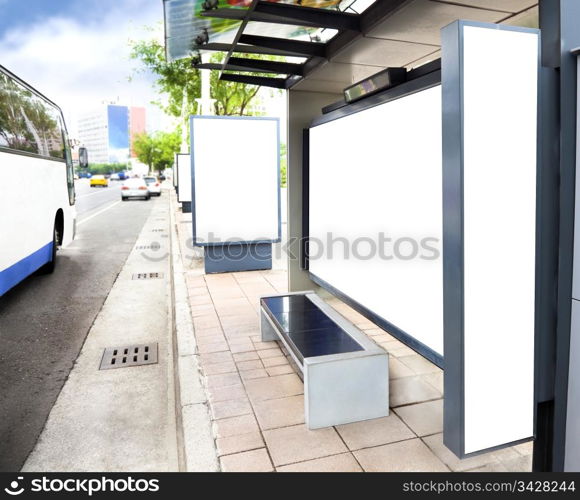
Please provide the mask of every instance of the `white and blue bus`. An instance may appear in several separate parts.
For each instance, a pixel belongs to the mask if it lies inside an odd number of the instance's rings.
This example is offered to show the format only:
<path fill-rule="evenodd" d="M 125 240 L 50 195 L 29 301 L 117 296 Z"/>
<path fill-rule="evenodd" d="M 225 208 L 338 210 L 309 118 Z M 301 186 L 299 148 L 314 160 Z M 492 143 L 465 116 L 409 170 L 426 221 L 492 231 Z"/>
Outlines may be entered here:
<path fill-rule="evenodd" d="M 36 271 L 47 273 L 54 271 L 57 247 L 68 245 L 74 238 L 76 219 L 73 163 L 66 129 L 62 113 L 59 107 L 6 69 L 0 66 L 0 296 Z"/>

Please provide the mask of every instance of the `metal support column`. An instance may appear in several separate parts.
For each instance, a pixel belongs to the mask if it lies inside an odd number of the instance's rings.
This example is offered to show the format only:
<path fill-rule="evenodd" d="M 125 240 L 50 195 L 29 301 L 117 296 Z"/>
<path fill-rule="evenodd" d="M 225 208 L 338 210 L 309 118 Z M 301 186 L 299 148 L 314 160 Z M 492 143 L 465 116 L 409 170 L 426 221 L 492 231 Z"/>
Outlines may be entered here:
<path fill-rule="evenodd" d="M 546 281 L 542 291 L 548 301 L 551 295 L 555 301 L 553 317 L 538 318 L 544 325 L 537 339 L 536 380 L 537 403 L 536 422 L 536 440 L 534 448 L 534 471 L 579 471 L 580 466 L 568 452 L 580 448 L 580 435 L 571 431 L 574 415 L 579 409 L 569 395 L 570 374 L 578 374 L 578 352 L 571 356 L 571 333 L 580 329 L 580 315 L 572 313 L 580 299 L 580 287 L 573 282 L 580 282 L 580 252 L 575 260 L 575 245 L 580 246 L 580 237 L 575 243 L 574 230 L 576 203 L 577 77 L 577 62 L 572 50 L 580 46 L 580 32 L 577 27 L 577 21 L 580 17 L 580 3 L 576 0 L 540 0 L 540 27 L 542 31 L 542 64 L 545 77 L 542 93 L 541 146 L 542 171 L 553 183 L 557 183 L 559 201 L 555 218 L 559 230 L 552 235 L 552 249 L 548 249 L 543 271 Z M 557 272 L 557 286 L 550 287 L 549 272 Z M 557 269 L 554 259 L 557 251 Z"/>

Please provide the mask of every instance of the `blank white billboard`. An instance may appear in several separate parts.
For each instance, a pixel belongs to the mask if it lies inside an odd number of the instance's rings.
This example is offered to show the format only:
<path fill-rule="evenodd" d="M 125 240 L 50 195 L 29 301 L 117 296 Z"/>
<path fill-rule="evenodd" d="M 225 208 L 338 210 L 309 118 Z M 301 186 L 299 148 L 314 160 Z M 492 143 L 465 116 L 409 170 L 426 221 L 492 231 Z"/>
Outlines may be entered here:
<path fill-rule="evenodd" d="M 442 167 L 441 86 L 436 86 L 315 127 L 310 129 L 310 193 L 309 200 L 310 272 L 353 300 L 396 327 L 437 354 L 443 355 L 442 209 Z"/>
<path fill-rule="evenodd" d="M 445 288 L 445 392 L 444 443 L 460 457 L 528 439 L 534 435 L 534 367 L 536 266 L 537 128 L 539 45 L 538 30 L 458 21 L 442 29 L 443 103 L 444 142 L 445 244 L 444 280 Z"/>
<path fill-rule="evenodd" d="M 174 162 L 172 166 L 172 183 L 174 187 L 177 187 L 178 183 L 177 174 L 177 155 L 176 153 Z"/>
<path fill-rule="evenodd" d="M 463 34 L 464 82 L 463 122 L 464 146 L 464 317 L 465 454 L 533 436 L 534 417 L 534 346 L 536 239 L 536 185 L 538 38 L 537 33 L 489 29 L 465 25 Z M 502 78 L 489 78 L 490 68 Z"/>
<path fill-rule="evenodd" d="M 191 142 L 194 194 L 194 238 L 196 244 L 227 242 L 260 242 L 277 241 L 280 237 L 279 147 L 279 122 L 277 118 L 193 116 L 191 120 Z"/>
<path fill-rule="evenodd" d="M 177 166 L 178 200 L 180 203 L 192 201 L 191 163 L 190 154 L 176 154 Z"/>

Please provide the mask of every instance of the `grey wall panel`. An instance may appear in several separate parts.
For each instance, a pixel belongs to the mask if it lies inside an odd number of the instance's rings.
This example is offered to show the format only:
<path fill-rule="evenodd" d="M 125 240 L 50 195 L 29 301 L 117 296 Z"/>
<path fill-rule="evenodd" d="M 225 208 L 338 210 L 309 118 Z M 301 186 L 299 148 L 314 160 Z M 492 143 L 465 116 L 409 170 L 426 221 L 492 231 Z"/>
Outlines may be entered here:
<path fill-rule="evenodd" d="M 568 385 L 566 423 L 566 433 L 564 470 L 570 472 L 580 472 L 580 203 L 576 200 L 575 215 L 574 269 L 573 276 L 573 290 L 570 337 Z M 577 87 L 578 91 L 577 110 L 577 123 L 580 124 L 580 74 L 580 55 L 578 61 L 578 74 Z M 576 195 L 577 199 L 580 192 L 580 176 L 576 175 Z M 576 167 L 577 173 L 580 166 L 580 148 L 576 147 L 577 162 Z M 580 144 L 580 127 L 577 127 L 576 133 L 577 137 L 576 145 Z"/>
<path fill-rule="evenodd" d="M 567 415 L 566 432 L 565 471 L 570 472 L 580 472 L 580 302 L 577 300 L 572 300 L 572 314 L 570 344 L 570 350 Z"/>

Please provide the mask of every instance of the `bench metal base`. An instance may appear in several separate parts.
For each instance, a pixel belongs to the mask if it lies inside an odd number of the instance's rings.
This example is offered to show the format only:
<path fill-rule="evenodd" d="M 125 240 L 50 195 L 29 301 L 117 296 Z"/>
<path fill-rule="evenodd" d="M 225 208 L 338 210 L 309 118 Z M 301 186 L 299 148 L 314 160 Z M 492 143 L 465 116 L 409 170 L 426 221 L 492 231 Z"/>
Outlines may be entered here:
<path fill-rule="evenodd" d="M 352 337 L 364 347 L 364 351 L 305 358 L 303 364 L 296 358 L 284 339 L 263 309 L 261 311 L 261 341 L 270 341 L 279 340 L 284 344 L 303 374 L 305 396 L 305 422 L 310 430 L 388 416 L 389 412 L 389 385 L 388 354 L 316 295 L 312 293 L 309 297 L 332 319 Z"/>
<path fill-rule="evenodd" d="M 338 355 L 339 359 L 306 358 L 304 369 L 305 399 L 305 418 L 308 428 L 313 429 L 349 423 L 382 417 L 389 415 L 388 388 L 388 355 L 380 355 L 358 356 Z M 323 358 L 332 358 L 336 356 L 326 356 Z"/>
<path fill-rule="evenodd" d="M 233 272 L 260 270 L 267 270 L 272 268 L 272 243 L 241 243 L 239 244 L 213 245 L 204 247 L 204 261 L 206 274 L 214 273 Z"/>

